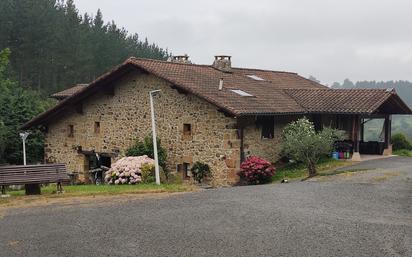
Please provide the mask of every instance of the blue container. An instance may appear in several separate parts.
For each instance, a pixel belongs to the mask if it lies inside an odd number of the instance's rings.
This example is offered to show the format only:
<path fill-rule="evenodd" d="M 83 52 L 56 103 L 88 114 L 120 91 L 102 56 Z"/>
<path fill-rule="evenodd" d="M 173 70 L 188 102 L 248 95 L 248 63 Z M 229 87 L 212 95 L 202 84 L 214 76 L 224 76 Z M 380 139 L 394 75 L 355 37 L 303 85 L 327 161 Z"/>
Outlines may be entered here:
<path fill-rule="evenodd" d="M 339 153 L 337 152 L 332 152 L 332 158 L 336 160 L 340 159 L 339 158 Z"/>

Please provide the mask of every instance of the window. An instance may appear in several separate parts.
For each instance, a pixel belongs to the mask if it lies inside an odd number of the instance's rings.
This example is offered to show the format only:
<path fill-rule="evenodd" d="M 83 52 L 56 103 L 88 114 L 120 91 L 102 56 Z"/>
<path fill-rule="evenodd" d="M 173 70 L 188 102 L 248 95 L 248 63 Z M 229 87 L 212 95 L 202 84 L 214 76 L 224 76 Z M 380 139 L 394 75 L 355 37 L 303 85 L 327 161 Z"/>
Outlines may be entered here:
<path fill-rule="evenodd" d="M 190 171 L 189 165 L 191 164 L 188 163 L 183 163 L 183 174 L 184 178 L 189 178 L 191 174 Z"/>
<path fill-rule="evenodd" d="M 72 125 L 68 125 L 68 137 L 74 137 L 74 126 Z"/>
<path fill-rule="evenodd" d="M 191 124 L 183 124 L 183 133 L 185 136 L 189 136 L 192 135 L 192 129 Z"/>
<path fill-rule="evenodd" d="M 248 77 L 252 79 L 260 81 L 264 81 L 264 79 L 256 75 L 252 74 L 250 75 L 245 75 Z"/>
<path fill-rule="evenodd" d="M 249 97 L 254 96 L 244 91 L 237 89 L 231 89 L 231 91 L 243 97 Z"/>
<path fill-rule="evenodd" d="M 94 125 L 94 133 L 99 134 L 100 132 L 100 122 L 95 122 Z"/>
<path fill-rule="evenodd" d="M 261 118 L 259 122 L 261 124 L 262 130 L 261 137 L 266 139 L 270 139 L 274 138 L 274 118 L 272 117 L 264 117 L 266 118 Z"/>
<path fill-rule="evenodd" d="M 185 163 L 181 164 L 177 164 L 176 168 L 179 173 L 181 172 L 183 179 L 187 179 L 190 178 L 191 174 L 189 165 L 191 164 L 183 162 Z"/>

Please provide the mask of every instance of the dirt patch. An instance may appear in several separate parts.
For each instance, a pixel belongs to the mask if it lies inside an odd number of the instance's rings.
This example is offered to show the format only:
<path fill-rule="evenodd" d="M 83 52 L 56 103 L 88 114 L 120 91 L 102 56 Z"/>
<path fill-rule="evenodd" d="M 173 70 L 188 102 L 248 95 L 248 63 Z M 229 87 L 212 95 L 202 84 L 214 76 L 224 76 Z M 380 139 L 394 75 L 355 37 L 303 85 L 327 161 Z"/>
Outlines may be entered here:
<path fill-rule="evenodd" d="M 381 175 L 373 177 L 373 181 L 378 182 L 382 182 L 387 180 L 393 177 L 399 176 L 401 175 L 400 172 L 386 172 Z"/>
<path fill-rule="evenodd" d="M 101 205 L 110 204 L 142 199 L 158 199 L 184 194 L 189 192 L 164 192 L 160 193 L 144 193 L 136 194 L 137 193 L 114 195 L 103 195 L 81 196 L 58 197 L 42 196 L 26 196 L 15 198 L 7 198 L 6 202 L 3 202 L 0 206 L 0 219 L 5 216 L 5 211 L 12 209 L 25 208 L 29 208 L 45 206 L 49 206 L 51 205 L 61 207 L 67 207 L 75 205 L 88 205 L 92 204 L 97 205 Z"/>
<path fill-rule="evenodd" d="M 359 169 L 359 170 L 340 171 L 335 174 L 329 174 L 316 177 L 310 179 L 310 181 L 321 182 L 329 182 L 340 181 L 344 182 L 346 181 L 356 183 L 361 183 L 365 184 L 378 183 L 383 182 L 387 180 L 401 175 L 401 173 L 397 171 L 389 171 L 382 169 L 363 170 Z"/>

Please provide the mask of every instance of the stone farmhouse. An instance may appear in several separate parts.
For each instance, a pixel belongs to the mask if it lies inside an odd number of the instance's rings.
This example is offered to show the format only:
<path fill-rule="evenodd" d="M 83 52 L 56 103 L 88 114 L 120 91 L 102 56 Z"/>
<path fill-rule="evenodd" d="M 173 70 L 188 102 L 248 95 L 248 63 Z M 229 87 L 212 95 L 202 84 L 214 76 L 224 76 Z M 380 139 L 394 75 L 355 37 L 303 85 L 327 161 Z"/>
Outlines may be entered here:
<path fill-rule="evenodd" d="M 191 165 L 197 161 L 210 164 L 214 185 L 232 184 L 238 180 L 237 172 L 242 160 L 249 155 L 257 155 L 274 162 L 279 159 L 281 147 L 281 132 L 286 124 L 303 116 L 310 118 L 318 130 L 327 125 L 346 131 L 347 142 L 354 158 L 358 159 L 361 153 L 390 154 L 391 114 L 412 114 L 411 110 L 392 89 L 332 89 L 302 77 L 296 73 L 231 67 L 231 56 L 216 56 L 212 65 L 191 64 L 187 56 L 175 56 L 170 61 L 130 58 L 89 84 L 76 86 L 51 96 L 60 100 L 57 105 L 23 125 L 21 129 L 28 129 L 34 126 L 42 126 L 45 134 L 45 162 L 65 163 L 70 171 L 87 175 L 90 153 L 99 152 L 107 165 L 119 158 L 136 140 L 151 135 L 151 125 L 149 99 L 149 90 L 162 90 L 155 98 L 156 123 L 158 135 L 168 154 L 167 169 L 172 172 L 176 171 L 184 178 L 188 178 Z M 382 142 L 364 142 L 364 123 L 376 118 L 384 120 Z"/>

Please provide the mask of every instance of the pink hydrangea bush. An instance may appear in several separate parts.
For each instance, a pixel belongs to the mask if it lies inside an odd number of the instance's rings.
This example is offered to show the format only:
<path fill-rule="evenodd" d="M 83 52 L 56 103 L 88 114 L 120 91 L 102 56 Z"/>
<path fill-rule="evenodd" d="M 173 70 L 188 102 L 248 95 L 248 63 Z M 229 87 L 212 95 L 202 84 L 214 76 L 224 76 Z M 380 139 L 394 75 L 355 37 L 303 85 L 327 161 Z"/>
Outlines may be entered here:
<path fill-rule="evenodd" d="M 260 184 L 270 182 L 272 177 L 275 175 L 275 167 L 269 162 L 262 158 L 255 156 L 249 156 L 246 160 L 242 162 L 240 167 L 241 169 L 238 174 L 241 178 L 249 184 Z"/>
<path fill-rule="evenodd" d="M 142 156 L 134 157 L 126 157 L 122 158 L 116 162 L 112 165 L 108 172 L 106 172 L 105 179 L 106 183 L 111 184 L 136 184 L 142 182 L 141 167 L 146 164 L 154 165 L 154 160 L 145 155 Z"/>

